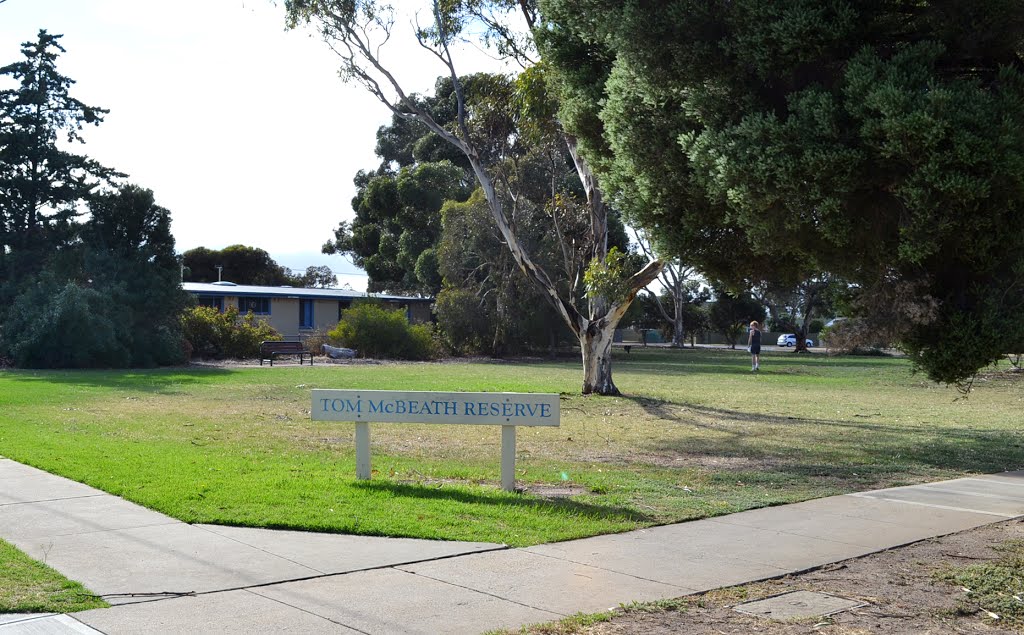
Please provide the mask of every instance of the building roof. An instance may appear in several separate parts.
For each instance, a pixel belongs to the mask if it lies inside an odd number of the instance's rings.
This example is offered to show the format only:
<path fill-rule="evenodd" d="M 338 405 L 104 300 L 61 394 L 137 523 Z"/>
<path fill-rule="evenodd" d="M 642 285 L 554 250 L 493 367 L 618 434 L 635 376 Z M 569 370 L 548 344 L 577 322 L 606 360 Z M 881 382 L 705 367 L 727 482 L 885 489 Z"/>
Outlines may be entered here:
<path fill-rule="evenodd" d="M 199 296 L 227 296 L 250 297 L 254 296 L 267 297 L 301 299 L 309 299 L 346 300 L 370 298 L 393 301 L 412 302 L 431 302 L 432 298 L 415 297 L 375 294 L 336 288 L 314 288 L 282 287 L 247 285 L 237 285 L 233 283 L 205 283 L 185 282 L 181 285 L 186 292 Z"/>

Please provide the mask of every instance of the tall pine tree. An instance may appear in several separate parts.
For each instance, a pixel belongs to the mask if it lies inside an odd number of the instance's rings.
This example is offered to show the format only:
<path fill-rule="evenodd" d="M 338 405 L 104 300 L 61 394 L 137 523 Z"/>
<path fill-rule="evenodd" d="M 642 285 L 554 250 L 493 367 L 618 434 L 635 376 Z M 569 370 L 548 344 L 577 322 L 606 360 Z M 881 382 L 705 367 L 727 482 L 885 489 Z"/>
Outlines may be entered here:
<path fill-rule="evenodd" d="M 12 78 L 18 86 L 0 91 L 0 306 L 7 306 L 21 284 L 42 269 L 48 257 L 68 245 L 74 234 L 73 219 L 80 214 L 80 207 L 98 186 L 119 174 L 88 157 L 57 146 L 62 138 L 69 143 L 84 143 L 80 133 L 84 126 L 101 124 L 106 110 L 85 104 L 68 94 L 74 81 L 59 73 L 56 66 L 57 57 L 65 51 L 58 42 L 61 37 L 41 30 L 36 41 L 23 43 L 23 59 L 0 69 L 0 75 Z"/>

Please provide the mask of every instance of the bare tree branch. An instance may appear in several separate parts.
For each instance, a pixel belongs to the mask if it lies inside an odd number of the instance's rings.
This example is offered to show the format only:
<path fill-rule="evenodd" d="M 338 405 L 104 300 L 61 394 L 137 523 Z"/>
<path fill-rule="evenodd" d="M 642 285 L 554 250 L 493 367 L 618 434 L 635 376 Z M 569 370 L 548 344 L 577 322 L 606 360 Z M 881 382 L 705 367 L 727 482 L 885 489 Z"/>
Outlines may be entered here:
<path fill-rule="evenodd" d="M 659 296 L 648 288 L 645 288 L 649 296 L 653 298 L 663 318 L 670 324 L 674 324 L 674 318 L 669 316 Z"/>

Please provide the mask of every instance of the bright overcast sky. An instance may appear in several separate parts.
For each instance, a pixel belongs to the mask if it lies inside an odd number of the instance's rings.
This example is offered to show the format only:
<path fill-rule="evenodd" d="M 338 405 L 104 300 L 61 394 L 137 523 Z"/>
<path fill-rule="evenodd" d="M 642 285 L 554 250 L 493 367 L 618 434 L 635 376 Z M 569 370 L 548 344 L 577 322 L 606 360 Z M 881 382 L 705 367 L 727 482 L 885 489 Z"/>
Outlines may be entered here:
<path fill-rule="evenodd" d="M 390 120 L 388 110 L 355 85 L 345 85 L 337 78 L 337 58 L 318 37 L 299 31 L 285 32 L 282 3 L 269 0 L 177 0 L 171 3 L 142 0 L 8 0 L 0 4 L 0 67 L 21 59 L 20 43 L 35 39 L 39 29 L 64 35 L 57 69 L 77 82 L 71 95 L 88 104 L 111 110 L 103 125 L 85 130 L 86 145 L 77 150 L 129 175 L 130 181 L 154 191 L 158 203 L 171 211 L 178 251 L 199 247 L 219 248 L 238 243 L 264 248 L 282 265 L 301 270 L 311 264 L 326 264 L 336 271 L 357 273 L 338 277 L 357 289 L 365 289 L 365 278 L 342 256 L 324 256 L 318 252 L 340 220 L 352 218 L 353 177 L 358 170 L 376 167 L 375 130 Z M 407 37 L 397 36 L 385 61 L 397 60 L 400 73 L 412 91 L 428 92 L 441 69 Z M 459 73 L 496 68 L 495 62 L 471 50 Z"/>

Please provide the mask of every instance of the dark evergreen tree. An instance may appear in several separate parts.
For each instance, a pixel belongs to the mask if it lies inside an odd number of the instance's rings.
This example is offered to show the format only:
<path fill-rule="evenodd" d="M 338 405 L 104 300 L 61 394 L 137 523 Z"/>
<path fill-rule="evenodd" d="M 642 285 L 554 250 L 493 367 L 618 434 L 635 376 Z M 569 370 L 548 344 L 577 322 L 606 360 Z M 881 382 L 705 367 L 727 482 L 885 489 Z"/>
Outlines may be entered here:
<path fill-rule="evenodd" d="M 89 202 L 89 221 L 72 225 L 77 240 L 47 261 L 45 267 L 25 282 L 13 302 L 3 330 L 9 354 L 20 367 L 146 367 L 177 363 L 184 359 L 179 315 L 190 300 L 180 287 L 180 270 L 169 228 L 170 222 L 168 210 L 156 205 L 151 191 L 128 184 L 119 190 L 95 194 Z"/>
<path fill-rule="evenodd" d="M 60 36 L 41 30 L 36 41 L 22 44 L 23 60 L 0 68 L 0 75 L 16 81 L 17 87 L 0 90 L 0 317 L 20 288 L 43 269 L 50 258 L 71 243 L 76 231 L 74 220 L 80 213 L 83 204 L 97 187 L 120 175 L 88 157 L 57 146 L 60 139 L 73 143 L 84 143 L 80 133 L 85 125 L 98 125 L 108 111 L 82 103 L 69 94 L 74 81 L 60 74 L 56 66 L 57 58 L 64 50 L 59 43 Z"/>
<path fill-rule="evenodd" d="M 180 315 L 190 300 L 180 286 L 180 266 L 170 228 L 169 211 L 156 204 L 153 191 L 128 184 L 115 192 L 108 192 L 95 196 L 89 206 L 90 218 L 82 229 L 85 274 L 92 288 L 106 289 L 116 307 L 118 318 L 127 335 L 125 342 L 132 366 L 152 366 L 179 362 L 182 357 Z"/>
<path fill-rule="evenodd" d="M 609 192 L 641 225 L 659 233 L 659 240 L 714 277 L 736 281 L 774 270 L 827 271 L 856 283 L 860 296 L 855 304 L 867 315 L 883 316 L 916 363 L 936 381 L 960 382 L 1003 354 L 1009 342 L 1024 338 L 1024 251 L 1024 45 L 1024 4 L 1015 0 L 888 2 L 869 1 L 745 0 L 723 3 L 656 1 L 642 3 L 605 0 L 539 0 L 545 22 L 537 31 L 546 61 L 558 72 L 563 124 L 576 135 Z"/>

